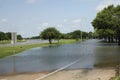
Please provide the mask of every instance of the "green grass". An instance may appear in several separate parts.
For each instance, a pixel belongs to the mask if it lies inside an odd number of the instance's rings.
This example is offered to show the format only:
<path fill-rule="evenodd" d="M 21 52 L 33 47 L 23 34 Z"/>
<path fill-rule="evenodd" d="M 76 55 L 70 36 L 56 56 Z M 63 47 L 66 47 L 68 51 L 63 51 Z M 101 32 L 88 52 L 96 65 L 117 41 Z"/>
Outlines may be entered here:
<path fill-rule="evenodd" d="M 111 79 L 109 80 L 120 80 L 120 76 L 116 77 L 114 77 Z"/>
<path fill-rule="evenodd" d="M 0 44 L 7 44 L 11 42 L 10 40 L 2 40 L 4 41 L 0 41 Z"/>
<path fill-rule="evenodd" d="M 120 80 L 120 76 L 115 79 L 116 80 Z"/>
<path fill-rule="evenodd" d="M 60 40 L 60 42 L 58 43 L 54 43 L 50 45 L 49 43 L 44 43 L 34 44 L 26 45 L 18 46 L 4 47 L 0 47 L 0 58 L 3 58 L 10 55 L 17 54 L 18 53 L 26 50 L 32 48 L 44 46 L 51 46 L 63 44 L 73 43 L 77 42 L 76 41 L 72 39 L 67 39 L 69 40 Z"/>
<path fill-rule="evenodd" d="M 59 43 L 60 44 L 65 44 L 72 43 L 76 43 L 76 40 L 74 39 L 66 39 L 68 40 L 64 39 L 61 39 Z"/>

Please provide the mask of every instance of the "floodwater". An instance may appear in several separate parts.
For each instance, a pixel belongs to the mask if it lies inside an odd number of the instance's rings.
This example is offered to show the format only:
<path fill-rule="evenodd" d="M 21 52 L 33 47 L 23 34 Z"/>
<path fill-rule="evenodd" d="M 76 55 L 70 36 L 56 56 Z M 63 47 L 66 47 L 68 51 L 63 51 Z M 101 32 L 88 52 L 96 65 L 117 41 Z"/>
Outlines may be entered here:
<path fill-rule="evenodd" d="M 91 39 L 93 40 L 88 40 L 83 42 L 72 44 L 67 44 L 54 46 L 44 47 L 39 47 L 35 48 L 25 51 L 22 52 L 13 56 L 11 56 L 4 58 L 0 59 L 0 74 L 6 74 L 15 73 L 13 72 L 18 73 L 34 72 L 47 71 L 58 69 L 71 63 L 72 62 L 77 61 L 75 60 L 80 59 L 78 62 L 71 66 L 66 69 L 86 68 L 103 67 L 103 66 L 106 67 L 114 66 L 120 62 L 120 47 L 116 46 L 118 45 L 113 43 L 114 44 L 103 43 L 99 40 Z"/>

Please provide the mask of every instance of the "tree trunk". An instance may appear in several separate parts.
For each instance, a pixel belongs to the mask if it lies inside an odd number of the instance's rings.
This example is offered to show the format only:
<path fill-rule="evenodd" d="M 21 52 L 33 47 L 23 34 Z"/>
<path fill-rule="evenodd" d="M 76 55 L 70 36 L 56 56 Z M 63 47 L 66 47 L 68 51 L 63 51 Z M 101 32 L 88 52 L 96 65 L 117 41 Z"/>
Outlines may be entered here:
<path fill-rule="evenodd" d="M 110 42 L 110 37 L 108 37 L 108 41 L 110 44 L 111 40 Z"/>
<path fill-rule="evenodd" d="M 49 43 L 52 44 L 52 40 L 53 39 L 49 38 Z"/>
<path fill-rule="evenodd" d="M 114 42 L 114 37 L 112 35 L 111 40 L 111 42 Z"/>
<path fill-rule="evenodd" d="M 116 37 L 115 40 L 116 44 L 118 40 Z"/>
<path fill-rule="evenodd" d="M 107 38 L 106 37 L 104 38 L 105 42 L 107 42 Z"/>
<path fill-rule="evenodd" d="M 118 39 L 118 44 L 120 47 L 120 36 Z"/>

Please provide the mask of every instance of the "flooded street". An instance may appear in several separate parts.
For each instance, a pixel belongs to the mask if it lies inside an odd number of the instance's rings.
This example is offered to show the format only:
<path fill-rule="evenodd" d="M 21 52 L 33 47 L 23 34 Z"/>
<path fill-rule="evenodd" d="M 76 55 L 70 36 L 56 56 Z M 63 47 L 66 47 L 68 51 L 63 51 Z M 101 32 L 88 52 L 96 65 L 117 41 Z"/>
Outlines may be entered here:
<path fill-rule="evenodd" d="M 15 55 L 16 56 L 11 56 L 4 58 L 0 59 L 0 74 L 13 73 L 15 69 L 16 73 L 33 72 L 48 71 L 58 69 L 73 62 L 78 59 L 80 59 L 79 62 L 78 62 L 73 65 L 69 67 L 68 68 L 68 69 L 85 68 L 91 68 L 104 66 L 105 67 L 109 67 L 114 66 L 120 62 L 120 55 L 119 50 L 120 52 L 120 47 L 117 46 L 117 44 L 113 44 L 103 43 L 99 40 L 91 39 L 93 40 L 87 40 L 83 42 L 72 44 L 67 44 L 55 46 L 47 47 L 39 47 L 28 50 Z"/>

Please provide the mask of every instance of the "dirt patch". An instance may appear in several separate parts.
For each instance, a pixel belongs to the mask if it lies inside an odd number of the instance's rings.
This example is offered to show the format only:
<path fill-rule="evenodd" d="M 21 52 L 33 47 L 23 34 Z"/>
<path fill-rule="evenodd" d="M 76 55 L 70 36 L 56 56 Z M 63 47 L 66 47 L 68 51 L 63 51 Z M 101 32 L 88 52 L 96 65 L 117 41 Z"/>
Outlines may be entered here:
<path fill-rule="evenodd" d="M 100 69 L 101 68 L 97 69 L 84 69 L 70 70 L 65 70 L 58 72 L 43 79 L 41 80 L 109 80 L 110 78 L 115 76 L 115 70 L 113 69 L 104 68 Z M 43 72 L 39 73 L 25 74 L 10 75 L 2 76 L 0 76 L 0 80 L 34 80 L 38 78 L 48 74 L 48 72 Z"/>

